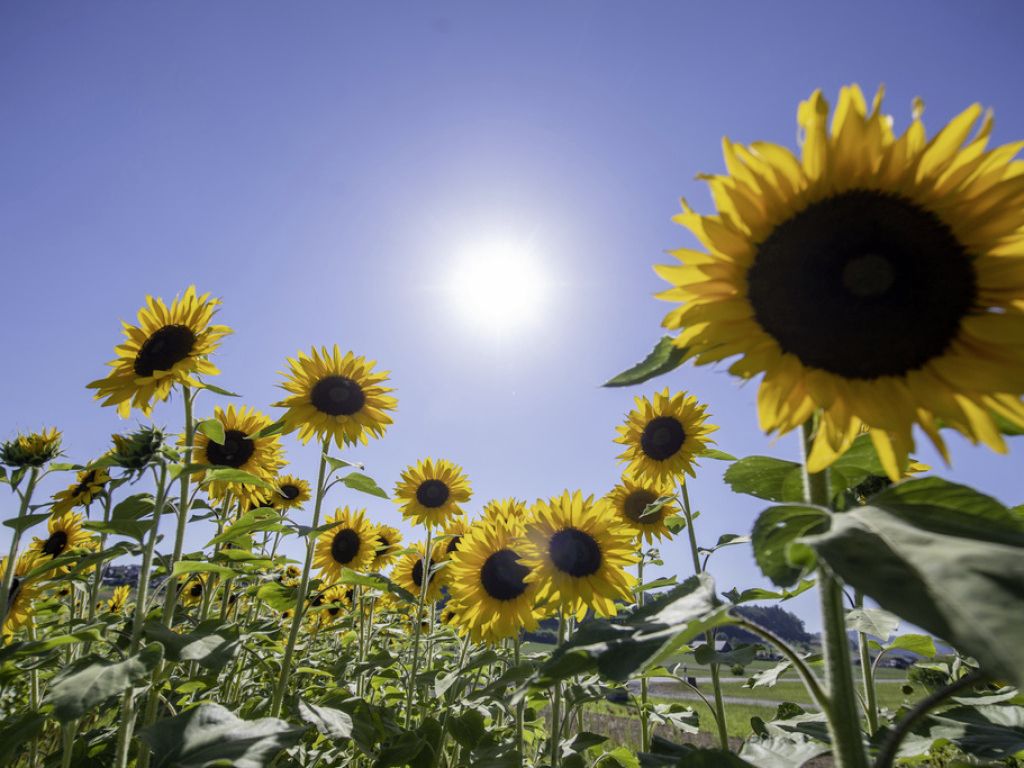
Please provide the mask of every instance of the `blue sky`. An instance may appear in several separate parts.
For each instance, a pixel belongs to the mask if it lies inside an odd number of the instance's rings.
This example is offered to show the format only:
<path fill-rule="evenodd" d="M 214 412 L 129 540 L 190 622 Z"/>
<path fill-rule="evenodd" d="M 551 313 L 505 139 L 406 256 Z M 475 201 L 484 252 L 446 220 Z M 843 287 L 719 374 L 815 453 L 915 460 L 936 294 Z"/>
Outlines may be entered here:
<path fill-rule="evenodd" d="M 620 476 L 613 436 L 635 393 L 597 386 L 642 356 L 657 339 L 667 305 L 651 297 L 662 285 L 651 269 L 669 249 L 689 244 L 688 235 L 670 221 L 681 195 L 706 212 L 711 200 L 694 174 L 721 170 L 720 140 L 795 142 L 795 105 L 820 86 L 832 101 L 843 83 L 886 84 L 888 111 L 905 126 L 912 96 L 923 96 L 930 131 L 975 100 L 996 109 L 996 142 L 1024 137 L 1024 73 L 1017 36 L 1024 10 L 1018 3 L 871 2 L 844 6 L 821 3 L 267 3 L 7 3 L 0 10 L 0 225 L 5 320 L 0 327 L 7 368 L 0 380 L 0 437 L 54 423 L 64 431 L 68 456 L 83 461 L 106 449 L 109 433 L 131 427 L 93 401 L 84 384 L 103 375 L 123 319 L 131 321 L 148 292 L 170 298 L 191 283 L 224 299 L 219 319 L 237 330 L 216 355 L 221 384 L 269 413 L 285 358 L 313 345 L 336 343 L 377 360 L 391 372 L 400 407 L 385 439 L 349 452 L 389 489 L 404 466 L 428 455 L 462 463 L 476 492 L 470 509 L 497 495 L 533 499 L 573 487 L 604 494 Z M 545 303 L 515 332 L 489 333 L 460 312 L 449 288 L 457 257 L 475 244 L 506 240 L 530 249 L 550 284 Z M 743 386 L 720 369 L 684 367 L 655 384 L 692 392 L 709 404 L 722 450 L 796 457 L 796 437 L 772 443 L 757 431 L 753 383 Z M 708 461 L 691 487 L 703 543 L 725 532 L 747 533 L 764 502 L 732 495 L 721 481 L 722 464 Z M 1018 457 L 996 457 L 954 439 L 954 467 L 939 472 L 1019 504 Z M 711 561 L 722 589 L 765 584 L 745 547 Z M 397 524 L 398 509 L 390 502 L 335 491 L 329 503 L 365 504 L 374 518 Z M 286 439 L 293 471 L 313 476 L 316 450 Z M 664 548 L 668 570 L 687 575 L 689 558 L 680 541 Z M 155 421 L 178 428 L 180 402 L 158 407 Z M 815 599 L 807 595 L 790 605 L 816 628 Z M 188 544 L 201 547 L 209 531 L 195 530 Z M 5 517 L 16 511 L 10 497 L 0 507 Z M 198 413 L 208 415 L 216 399 L 206 398 Z"/>

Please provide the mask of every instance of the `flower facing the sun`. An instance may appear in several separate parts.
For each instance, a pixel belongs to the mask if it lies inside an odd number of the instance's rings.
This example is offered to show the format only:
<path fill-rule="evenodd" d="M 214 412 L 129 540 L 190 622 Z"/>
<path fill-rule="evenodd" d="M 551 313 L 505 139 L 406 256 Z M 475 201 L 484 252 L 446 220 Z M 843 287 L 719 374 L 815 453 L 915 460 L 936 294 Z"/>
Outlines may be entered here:
<path fill-rule="evenodd" d="M 382 385 L 387 379 L 387 372 L 373 371 L 374 362 L 348 352 L 342 355 L 337 344 L 332 350 L 313 348 L 309 356 L 301 352 L 294 358 L 288 358 L 290 369 L 282 386 L 291 395 L 273 405 L 288 408 L 283 417 L 288 432 L 298 429 L 300 439 L 307 443 L 315 434 L 318 439 L 332 438 L 340 449 L 344 444 L 367 443 L 369 436 L 380 438 L 392 420 L 386 411 L 394 411 L 397 399 L 387 394 L 393 390 Z"/>
<path fill-rule="evenodd" d="M 534 505 L 532 518 L 526 525 L 525 541 L 520 552 L 521 562 L 530 572 L 526 579 L 539 585 L 538 600 L 554 604 L 567 613 L 581 620 L 590 608 L 598 615 L 606 617 L 617 614 L 616 600 L 627 601 L 631 599 L 631 591 L 636 579 L 624 569 L 637 561 L 633 531 L 618 520 L 606 500 L 593 501 L 593 497 L 584 498 L 579 490 L 571 494 L 567 491 L 547 501 L 540 500 Z"/>
<path fill-rule="evenodd" d="M 443 459 L 435 461 L 428 458 L 403 471 L 395 489 L 395 502 L 400 504 L 403 517 L 411 522 L 429 527 L 446 525 L 452 518 L 464 514 L 459 504 L 470 500 L 471 494 L 469 483 L 460 466 Z"/>
<path fill-rule="evenodd" d="M 537 628 L 536 596 L 540 586 L 537 582 L 526 580 L 531 570 L 520 561 L 521 543 L 517 541 L 513 532 L 501 525 L 482 521 L 471 526 L 463 538 L 460 547 L 452 555 L 448 580 L 454 606 L 452 621 L 468 629 L 473 639 L 496 643 L 505 638 L 516 636 L 521 629 L 533 630 Z"/>
<path fill-rule="evenodd" d="M 695 396 L 682 392 L 670 396 L 668 388 L 655 394 L 652 401 L 639 397 L 635 398 L 636 409 L 627 415 L 625 424 L 617 427 L 619 434 L 615 441 L 628 447 L 618 458 L 629 463 L 628 472 L 637 479 L 645 479 L 656 482 L 683 481 L 686 474 L 694 475 L 693 465 L 695 460 L 711 441 L 708 436 L 718 428 L 707 423 L 706 406 L 698 402 Z"/>
<path fill-rule="evenodd" d="M 12 635 L 20 628 L 26 625 L 32 616 L 34 604 L 43 593 L 40 578 L 27 579 L 26 576 L 36 567 L 43 564 L 44 558 L 37 552 L 29 549 L 16 560 L 11 586 L 9 590 L 6 616 L 0 630 L 5 639 Z M 0 562 L 0 583 L 5 580 L 9 559 L 5 556 Z"/>
<path fill-rule="evenodd" d="M 374 553 L 374 557 L 367 569 L 372 572 L 380 572 L 394 561 L 397 554 L 401 550 L 402 534 L 397 528 L 384 524 L 378 524 L 373 527 L 377 538 L 377 545 Z"/>
<path fill-rule="evenodd" d="M 83 516 L 79 513 L 68 511 L 63 513 L 52 514 L 48 520 L 48 535 L 45 539 L 35 538 L 29 548 L 45 560 L 51 560 L 78 550 L 88 550 L 95 549 L 98 543 L 95 537 L 83 528 Z M 66 571 L 70 566 L 63 566 L 62 570 Z"/>
<path fill-rule="evenodd" d="M 214 408 L 214 419 L 222 425 L 224 436 L 223 443 L 217 442 L 198 429 L 194 437 L 193 459 L 194 463 L 209 465 L 215 468 L 239 469 L 265 481 L 272 480 L 274 473 L 285 464 L 279 435 L 259 436 L 260 431 L 271 425 L 271 420 L 257 410 L 244 406 L 237 408 L 230 406 L 225 410 L 219 407 Z M 236 499 L 252 501 L 260 497 L 265 491 L 251 484 L 230 481 L 214 480 L 208 483 L 207 490 L 211 498 L 222 499 L 230 492 Z M 202 483 L 206 478 L 206 471 L 194 474 L 195 481 Z"/>
<path fill-rule="evenodd" d="M 664 521 L 679 512 L 679 508 L 671 499 L 675 493 L 673 487 L 669 484 L 647 481 L 637 481 L 627 474 L 623 476 L 620 484 L 615 486 L 607 497 L 618 518 L 635 532 L 637 539 L 642 539 L 651 545 L 655 539 L 670 539 L 672 534 Z M 663 503 L 655 504 L 663 499 Z"/>
<path fill-rule="evenodd" d="M 312 497 L 309 483 L 305 480 L 292 475 L 279 475 L 270 482 L 274 487 L 271 492 L 262 494 L 262 501 L 268 506 L 281 511 L 300 507 Z"/>
<path fill-rule="evenodd" d="M 325 524 L 330 526 L 318 536 L 312 565 L 317 568 L 331 584 L 339 579 L 344 567 L 357 571 L 365 571 L 373 561 L 379 541 L 373 525 L 366 519 L 364 510 L 352 511 L 347 507 L 337 509 L 334 515 L 327 518 Z"/>
<path fill-rule="evenodd" d="M 54 495 L 54 503 L 52 509 L 54 513 L 60 514 L 79 506 L 87 507 L 96 497 L 102 493 L 106 485 L 111 479 L 108 471 L 103 467 L 81 470 L 77 475 L 76 482 Z"/>
<path fill-rule="evenodd" d="M 908 129 L 897 137 L 890 117 L 881 112 L 881 89 L 869 109 L 859 86 L 843 87 L 829 128 L 829 105 L 818 90 L 799 106 L 796 118 L 804 138 L 800 159 L 783 146 L 760 142 L 748 147 L 723 141 L 727 175 L 707 176 L 718 212 L 704 217 L 687 207 L 674 219 L 695 234 L 703 249 L 675 251 L 681 265 L 655 268 L 673 286 L 659 297 L 682 304 L 665 317 L 664 326 L 681 330 L 674 342 L 700 365 L 737 356 L 729 371 L 746 379 L 763 374 L 758 393 L 759 423 L 766 432 L 786 433 L 822 413 L 807 465 L 814 472 L 827 467 L 866 428 L 891 480 L 899 479 L 914 445 L 912 430 L 916 423 L 948 460 L 940 423 L 998 451 L 1006 450 L 995 417 L 1024 427 L 1024 181 L 1016 155 L 1021 144 L 988 148 L 992 119 L 973 104 L 928 141 L 917 104 Z"/>
<path fill-rule="evenodd" d="M 122 323 L 126 342 L 116 347 L 117 358 L 108 364 L 112 369 L 106 377 L 92 382 L 86 386 L 97 390 L 95 399 L 104 399 L 103 406 L 116 405 L 120 416 L 127 417 L 133 407 L 149 416 L 155 401 L 167 400 L 174 384 L 201 387 L 195 374 L 216 375 L 220 371 L 207 359 L 217 348 L 222 338 L 232 332 L 228 326 L 210 324 L 220 302 L 208 294 L 198 295 L 194 286 L 190 286 L 182 296 L 176 297 L 169 309 L 162 299 L 147 296 L 147 306 L 138 312 L 138 326 Z"/>

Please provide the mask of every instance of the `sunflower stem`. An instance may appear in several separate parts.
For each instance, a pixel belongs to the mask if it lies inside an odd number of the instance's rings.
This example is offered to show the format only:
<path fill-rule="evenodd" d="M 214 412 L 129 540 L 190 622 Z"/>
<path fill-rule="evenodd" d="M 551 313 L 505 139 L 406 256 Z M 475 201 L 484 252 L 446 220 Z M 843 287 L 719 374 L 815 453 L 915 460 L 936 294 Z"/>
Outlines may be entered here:
<path fill-rule="evenodd" d="M 720 665 L 712 660 L 709 665 L 715 702 L 715 715 L 721 749 L 725 751 L 730 751 L 724 700 L 721 687 L 720 670 Z M 693 521 L 693 517 L 688 492 L 685 482 L 680 483 L 683 503 L 682 505 L 694 568 L 696 576 L 703 572 Z M 710 652 L 714 654 L 715 632 L 711 630 L 705 634 L 705 642 Z"/>
<path fill-rule="evenodd" d="M 306 537 L 306 553 L 302 575 L 297 593 L 292 622 L 278 680 L 274 692 L 270 710 L 270 717 L 279 717 L 289 681 L 291 663 L 304 611 L 304 606 L 316 540 L 314 531 L 318 527 L 323 499 L 326 492 L 325 483 L 327 456 L 330 446 L 330 434 L 325 437 L 321 448 L 314 513 L 310 532 Z"/>
<path fill-rule="evenodd" d="M 89 624 L 94 620 L 96 615 L 98 598 L 102 580 L 102 566 L 97 566 L 94 571 L 92 583 L 89 595 L 88 618 Z M 109 523 L 112 501 L 109 491 L 105 491 L 103 497 L 103 520 L 104 524 Z M 107 538 L 106 532 L 100 534 L 99 552 L 104 550 Z M 85 645 L 85 652 L 87 653 L 91 645 L 91 641 L 87 641 Z"/>
<path fill-rule="evenodd" d="M 560 764 L 560 746 L 562 691 L 561 681 L 557 681 L 554 686 L 552 704 L 551 731 L 549 745 L 549 761 L 552 768 L 557 768 Z M 566 621 L 564 611 L 559 611 L 557 642 L 555 652 L 564 644 L 566 632 Z"/>
<path fill-rule="evenodd" d="M 516 734 L 516 750 L 520 761 L 520 765 L 523 765 L 525 748 L 524 737 L 525 697 L 520 697 L 516 704 L 515 724 Z M 521 633 L 517 633 L 514 640 L 513 651 L 513 658 L 515 667 L 518 668 L 521 662 Z"/>
<path fill-rule="evenodd" d="M 842 585 L 823 563 L 819 569 L 818 581 L 822 612 L 822 641 L 828 687 L 831 705 L 827 712 L 829 731 L 833 748 L 833 757 L 836 768 L 868 768 L 863 745 L 856 691 L 853 679 L 849 640 L 847 635 Z M 814 437 L 813 419 L 803 425 L 801 446 L 805 499 L 808 503 L 830 508 L 829 480 L 827 471 L 813 473 L 808 470 L 808 461 Z"/>
<path fill-rule="evenodd" d="M 648 705 L 649 707 L 649 691 L 648 678 L 644 676 L 640 679 L 641 691 L 640 709 L 641 741 L 641 751 L 648 752 L 650 748 L 650 727 Z M 636 603 L 639 609 L 644 605 L 643 579 L 645 555 L 642 544 L 639 548 L 637 570 L 638 583 L 636 597 Z"/>
<path fill-rule="evenodd" d="M 873 735 L 877 732 L 879 727 L 877 697 L 874 674 L 867 637 L 864 632 L 857 632 L 864 694 L 864 706 L 866 714 L 869 735 Z M 858 591 L 855 594 L 855 605 L 859 608 L 863 606 L 863 594 Z"/>
<path fill-rule="evenodd" d="M 416 677 L 418 673 L 419 657 L 419 646 L 423 608 L 428 591 L 432 560 L 431 556 L 432 530 L 431 526 L 427 525 L 425 546 L 422 565 L 421 587 L 413 622 L 413 651 L 407 688 L 406 715 L 405 728 L 409 728 L 411 724 Z"/>
<path fill-rule="evenodd" d="M 189 488 L 189 473 L 182 471 L 180 479 L 177 526 L 173 553 L 167 567 L 168 585 L 166 589 L 162 620 L 165 627 L 170 628 L 173 623 L 173 617 L 178 597 L 178 592 L 170 581 L 174 566 L 181 558 L 190 503 Z M 183 462 L 186 468 L 192 463 L 192 444 L 194 440 L 194 426 L 192 410 L 193 394 L 189 386 L 182 386 L 184 409 L 184 437 Z"/>
<path fill-rule="evenodd" d="M 18 551 L 22 532 L 20 525 L 15 527 L 12 537 L 6 568 L 4 574 L 2 588 L 0 588 L 0 628 L 6 621 L 8 612 L 10 607 L 9 602 L 9 597 L 13 583 Z M 21 502 L 16 520 L 20 521 L 27 512 L 36 483 L 39 471 L 37 467 L 31 467 L 29 474 L 29 478 L 24 492 L 21 496 Z"/>

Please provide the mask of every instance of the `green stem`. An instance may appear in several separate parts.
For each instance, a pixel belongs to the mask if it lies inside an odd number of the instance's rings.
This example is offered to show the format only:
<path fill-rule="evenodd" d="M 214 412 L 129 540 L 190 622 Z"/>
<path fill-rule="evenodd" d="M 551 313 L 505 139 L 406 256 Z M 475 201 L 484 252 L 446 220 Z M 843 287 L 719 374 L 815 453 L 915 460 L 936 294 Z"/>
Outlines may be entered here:
<path fill-rule="evenodd" d="M 407 729 L 411 726 L 413 705 L 419 662 L 419 645 L 423 610 L 429 586 L 430 572 L 432 564 L 431 550 L 432 538 L 432 530 L 429 524 L 426 528 L 426 538 L 422 569 L 421 587 L 413 623 L 413 653 L 407 685 L 406 716 L 405 725 Z"/>
<path fill-rule="evenodd" d="M 182 471 L 180 480 L 177 527 L 173 552 L 167 567 L 167 585 L 162 618 L 164 626 L 168 628 L 172 627 L 174 611 L 177 604 L 178 592 L 171 580 L 174 566 L 181 558 L 190 503 L 189 486 L 190 473 Z M 192 452 L 192 444 L 194 440 L 194 428 L 192 410 L 192 393 L 188 386 L 182 386 L 185 415 L 185 425 L 183 459 L 184 468 L 191 464 Z"/>
<path fill-rule="evenodd" d="M 640 680 L 641 690 L 640 716 L 641 734 L 641 751 L 649 753 L 650 747 L 649 694 L 649 681 L 645 674 Z M 643 586 L 644 582 L 644 564 L 645 554 L 641 543 L 637 568 L 638 584 L 636 599 L 638 608 L 642 607 L 644 602 Z"/>
<path fill-rule="evenodd" d="M 871 658 L 866 635 L 862 632 L 857 632 L 863 686 L 864 690 L 864 706 L 867 718 L 868 730 L 869 735 L 873 735 L 878 731 L 879 725 L 876 687 L 874 677 L 874 670 Z M 855 594 L 855 604 L 859 607 L 863 607 L 863 596 L 858 590 Z"/>
<path fill-rule="evenodd" d="M 99 592 L 101 586 L 103 566 L 102 564 L 95 567 L 89 596 L 88 617 L 88 622 L 92 623 L 96 615 Z M 109 523 L 112 500 L 109 492 L 105 492 L 103 496 L 103 520 L 104 524 Z M 101 533 L 100 538 L 99 551 L 104 551 L 107 538 L 107 533 Z M 88 652 L 91 642 L 87 642 L 85 646 L 85 652 Z"/>
<path fill-rule="evenodd" d="M 0 588 L 0 628 L 5 623 L 9 607 L 8 601 L 13 583 L 19 545 L 22 533 L 20 524 L 14 530 L 12 537 L 6 568 L 4 572 L 2 588 Z M 20 521 L 29 509 L 31 498 L 38 478 L 39 468 L 31 467 L 25 492 L 21 495 L 21 502 L 16 520 Z"/>
<path fill-rule="evenodd" d="M 517 753 L 519 757 L 520 765 L 523 765 L 525 760 L 524 733 L 525 697 L 521 697 L 516 705 L 515 725 L 516 731 L 516 745 Z M 514 664 L 517 669 L 521 662 L 521 637 L 518 632 L 514 640 L 513 653 Z"/>
<path fill-rule="evenodd" d="M 274 692 L 270 710 L 270 717 L 278 717 L 286 694 L 295 647 L 304 612 L 304 604 L 308 588 L 310 572 L 317 537 L 311 532 L 306 538 L 306 554 L 302 576 L 296 596 L 296 601 L 289 636 L 283 657 L 279 676 Z M 314 513 L 311 528 L 315 530 L 318 527 L 323 499 L 325 492 L 326 459 L 330 445 L 330 435 L 324 438 L 321 449 Z"/>
<path fill-rule="evenodd" d="M 723 751 L 730 751 L 724 700 L 721 687 L 720 670 L 720 665 L 713 660 L 709 665 L 711 675 L 715 706 L 715 714 L 720 746 Z M 693 521 L 692 511 L 687 488 L 685 483 L 681 483 L 682 500 L 692 559 L 696 576 L 703 572 Z M 714 654 L 715 633 L 710 631 L 705 634 L 705 641 L 709 650 Z"/>
<path fill-rule="evenodd" d="M 549 746 L 549 761 L 552 768 L 558 768 L 560 763 L 561 719 L 562 693 L 562 685 L 560 680 L 555 683 L 553 694 L 552 707 L 551 730 Z M 559 615 L 556 651 L 563 645 L 565 638 L 566 622 L 564 612 L 560 610 Z"/>
<path fill-rule="evenodd" d="M 826 712 L 836 768 L 867 768 L 867 760 L 863 745 L 855 684 L 853 680 L 849 640 L 847 635 L 842 586 L 832 573 L 823 564 L 819 569 L 818 583 L 822 614 L 822 644 L 831 706 Z M 806 502 L 823 507 L 830 508 L 829 480 L 827 471 L 812 473 L 807 470 L 807 462 L 813 440 L 814 424 L 811 419 L 803 425 L 803 470 Z"/>

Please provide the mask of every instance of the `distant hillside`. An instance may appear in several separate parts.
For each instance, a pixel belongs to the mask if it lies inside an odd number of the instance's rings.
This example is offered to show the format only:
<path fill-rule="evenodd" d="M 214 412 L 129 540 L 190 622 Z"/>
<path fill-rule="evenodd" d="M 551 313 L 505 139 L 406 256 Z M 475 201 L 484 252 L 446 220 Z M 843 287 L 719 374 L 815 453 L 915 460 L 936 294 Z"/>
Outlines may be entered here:
<path fill-rule="evenodd" d="M 776 605 L 766 606 L 747 605 L 737 606 L 734 610 L 746 618 L 773 632 L 787 642 L 804 645 L 810 643 L 813 638 L 806 630 L 803 620 L 794 614 Z M 718 634 L 743 642 L 761 642 L 760 638 L 739 628 L 727 625 L 718 629 Z"/>

